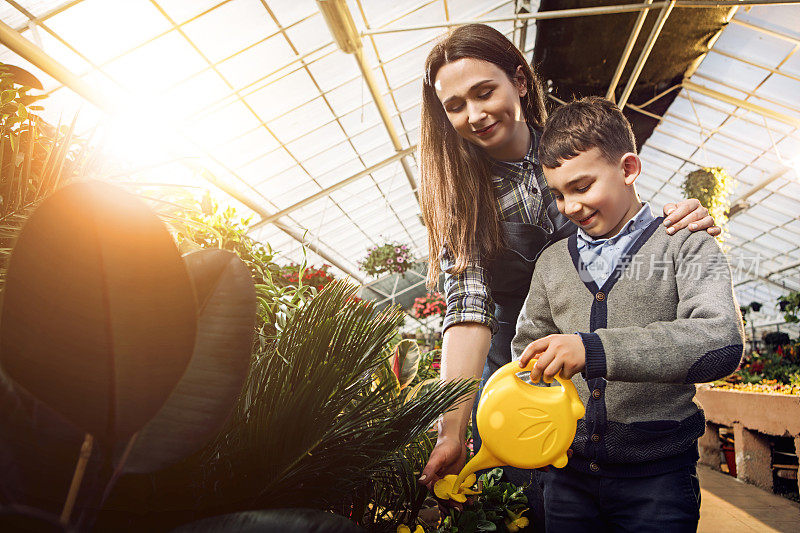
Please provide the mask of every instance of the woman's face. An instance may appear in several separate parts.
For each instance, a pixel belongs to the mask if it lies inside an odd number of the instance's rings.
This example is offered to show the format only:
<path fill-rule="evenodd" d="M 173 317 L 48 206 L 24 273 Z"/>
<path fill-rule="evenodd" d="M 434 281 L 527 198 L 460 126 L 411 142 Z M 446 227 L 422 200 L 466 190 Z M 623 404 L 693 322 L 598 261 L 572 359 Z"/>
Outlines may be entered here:
<path fill-rule="evenodd" d="M 524 75 L 520 66 L 513 81 L 495 64 L 475 58 L 463 58 L 444 65 L 438 70 L 435 80 L 435 90 L 451 123 L 459 135 L 468 141 L 486 150 L 488 154 L 496 159 L 515 159 L 523 157 L 528 145 L 528 137 L 519 133 L 528 131 L 520 100 L 527 92 Z"/>

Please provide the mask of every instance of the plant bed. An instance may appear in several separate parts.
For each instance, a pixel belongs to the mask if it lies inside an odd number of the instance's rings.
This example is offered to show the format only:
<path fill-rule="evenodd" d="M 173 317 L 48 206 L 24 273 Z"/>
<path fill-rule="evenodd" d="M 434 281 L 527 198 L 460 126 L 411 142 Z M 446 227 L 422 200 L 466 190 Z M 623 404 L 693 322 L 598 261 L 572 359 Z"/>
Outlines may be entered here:
<path fill-rule="evenodd" d="M 755 392 L 702 385 L 697 388 L 696 399 L 705 412 L 707 423 L 706 434 L 700 439 L 700 461 L 718 470 L 720 445 L 718 434 L 720 425 L 733 427 L 736 471 L 739 479 L 770 491 L 774 489 L 772 448 L 769 437 L 789 437 L 793 439 L 796 454 L 800 449 L 800 396 L 793 394 L 783 394 L 775 392 Z"/>
<path fill-rule="evenodd" d="M 749 429 L 765 434 L 777 436 L 800 435 L 800 396 L 768 392 L 754 392 L 732 389 L 724 389 L 702 385 L 697 388 L 696 400 L 703 407 L 707 421 L 733 427 L 735 423 L 740 423 Z"/>

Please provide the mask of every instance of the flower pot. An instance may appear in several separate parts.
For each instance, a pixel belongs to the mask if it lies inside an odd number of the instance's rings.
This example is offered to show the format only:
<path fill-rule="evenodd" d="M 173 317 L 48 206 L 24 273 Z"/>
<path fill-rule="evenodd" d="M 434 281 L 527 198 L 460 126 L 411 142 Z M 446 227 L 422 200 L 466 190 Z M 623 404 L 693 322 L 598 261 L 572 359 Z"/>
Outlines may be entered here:
<path fill-rule="evenodd" d="M 727 466 L 729 475 L 737 477 L 736 465 L 735 452 L 734 447 L 730 445 L 723 445 L 722 449 Z"/>

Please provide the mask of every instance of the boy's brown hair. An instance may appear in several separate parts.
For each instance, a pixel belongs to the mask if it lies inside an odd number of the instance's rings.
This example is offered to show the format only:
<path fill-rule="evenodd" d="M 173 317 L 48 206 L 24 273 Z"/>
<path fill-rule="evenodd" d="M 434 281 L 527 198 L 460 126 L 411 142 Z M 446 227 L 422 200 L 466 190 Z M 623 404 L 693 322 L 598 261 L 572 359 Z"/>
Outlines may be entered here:
<path fill-rule="evenodd" d="M 559 168 L 563 161 L 573 158 L 583 152 L 595 147 L 599 149 L 604 158 L 612 164 L 617 162 L 627 152 L 637 153 L 634 135 L 630 124 L 616 105 L 604 98 L 593 96 L 576 100 L 561 106 L 550 115 L 547 121 L 539 143 L 538 152 L 540 163 L 546 168 Z"/>

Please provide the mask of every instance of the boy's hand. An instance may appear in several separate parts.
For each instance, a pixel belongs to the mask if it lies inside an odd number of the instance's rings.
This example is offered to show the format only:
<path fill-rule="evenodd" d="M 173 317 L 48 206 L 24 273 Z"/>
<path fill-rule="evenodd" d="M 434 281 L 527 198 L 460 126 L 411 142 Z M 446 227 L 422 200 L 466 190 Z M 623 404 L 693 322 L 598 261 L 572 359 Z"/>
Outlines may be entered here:
<path fill-rule="evenodd" d="M 581 337 L 576 334 L 554 334 L 537 340 L 529 344 L 523 352 L 520 361 L 520 367 L 525 368 L 532 359 L 537 359 L 530 373 L 531 382 L 537 383 L 542 377 L 546 383 L 551 383 L 555 375 L 560 372 L 562 379 L 570 379 L 585 368 L 585 348 Z"/>
<path fill-rule="evenodd" d="M 663 223 L 667 228 L 667 232 L 671 235 L 679 230 L 687 227 L 691 231 L 695 231 L 706 230 L 710 235 L 715 236 L 720 234 L 722 230 L 715 223 L 714 219 L 710 215 L 708 210 L 696 199 L 688 199 L 678 202 L 677 204 L 669 203 L 664 206 L 664 214 L 666 217 Z"/>

